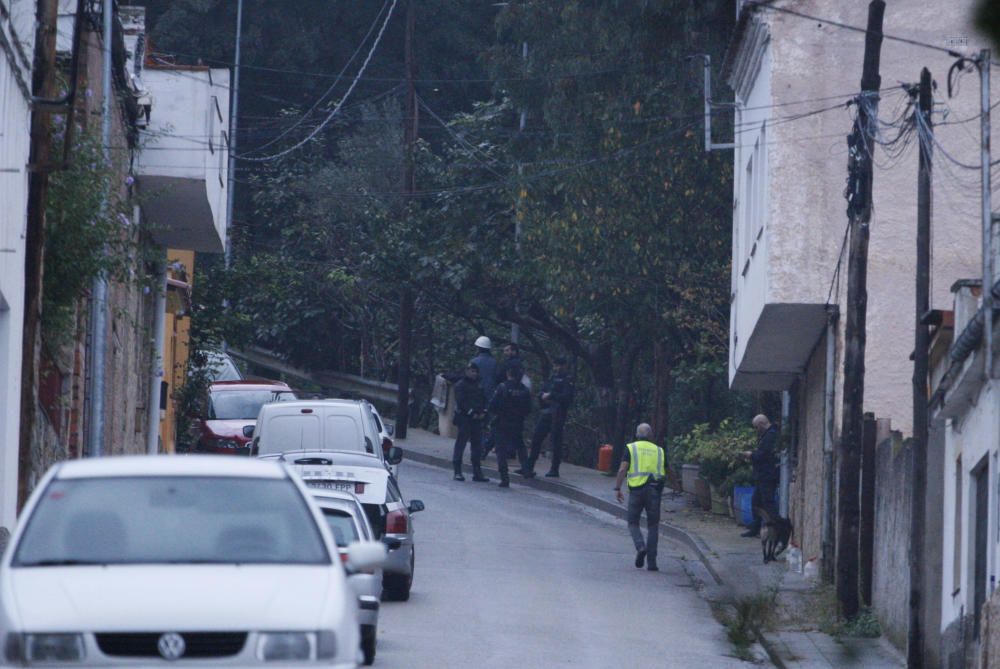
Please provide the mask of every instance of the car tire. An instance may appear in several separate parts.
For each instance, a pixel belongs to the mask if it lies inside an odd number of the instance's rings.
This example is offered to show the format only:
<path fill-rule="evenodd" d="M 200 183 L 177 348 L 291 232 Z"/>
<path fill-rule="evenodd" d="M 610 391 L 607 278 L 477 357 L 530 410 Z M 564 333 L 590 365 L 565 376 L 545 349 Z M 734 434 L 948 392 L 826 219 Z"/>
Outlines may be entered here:
<path fill-rule="evenodd" d="M 368 666 L 373 664 L 375 659 L 377 642 L 377 627 L 373 625 L 369 626 L 366 625 L 361 627 L 361 648 L 363 655 L 363 665 Z"/>
<path fill-rule="evenodd" d="M 415 550 L 411 551 L 410 570 L 410 574 L 384 574 L 383 579 L 383 598 L 388 601 L 409 601 L 413 579 L 413 575 L 415 563 Z"/>

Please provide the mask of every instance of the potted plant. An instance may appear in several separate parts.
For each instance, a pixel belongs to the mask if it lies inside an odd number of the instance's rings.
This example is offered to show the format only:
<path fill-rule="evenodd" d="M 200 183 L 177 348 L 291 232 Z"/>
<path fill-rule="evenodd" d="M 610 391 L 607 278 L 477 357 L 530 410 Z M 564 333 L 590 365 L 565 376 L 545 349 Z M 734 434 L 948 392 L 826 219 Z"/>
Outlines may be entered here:
<path fill-rule="evenodd" d="M 746 451 L 752 450 L 755 440 L 754 433 L 750 427 L 744 428 L 734 424 L 730 419 L 725 419 L 713 431 L 708 424 L 698 424 L 686 435 L 677 440 L 683 447 L 684 457 L 699 466 L 699 476 L 709 484 L 711 490 L 713 511 L 723 514 L 729 514 L 729 507 L 727 499 L 732 493 L 733 486 L 747 481 L 750 477 L 749 465 L 742 454 Z"/>

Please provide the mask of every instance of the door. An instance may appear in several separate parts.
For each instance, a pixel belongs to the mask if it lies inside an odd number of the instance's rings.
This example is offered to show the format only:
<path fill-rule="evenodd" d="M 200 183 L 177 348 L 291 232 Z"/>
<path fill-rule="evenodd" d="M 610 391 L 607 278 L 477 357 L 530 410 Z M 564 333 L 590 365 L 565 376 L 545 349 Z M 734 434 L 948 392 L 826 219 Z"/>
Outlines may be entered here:
<path fill-rule="evenodd" d="M 988 546 L 989 486 L 989 473 L 988 460 L 973 472 L 975 499 L 973 585 L 973 598 L 974 638 L 978 640 L 980 636 L 980 612 L 986 599 Z"/>

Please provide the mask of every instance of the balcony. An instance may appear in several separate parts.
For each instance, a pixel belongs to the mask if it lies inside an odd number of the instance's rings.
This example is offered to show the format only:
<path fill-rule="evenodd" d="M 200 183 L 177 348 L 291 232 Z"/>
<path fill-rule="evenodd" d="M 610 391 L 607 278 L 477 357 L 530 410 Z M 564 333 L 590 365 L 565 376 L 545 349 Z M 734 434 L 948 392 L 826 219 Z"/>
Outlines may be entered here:
<path fill-rule="evenodd" d="M 229 70 L 197 66 L 155 65 L 147 63 L 141 76 L 150 104 L 146 126 L 140 133 L 140 154 L 136 165 L 144 218 L 153 231 L 154 239 L 163 246 L 205 253 L 220 253 L 224 251 L 228 222 L 226 209 L 229 149 Z"/>

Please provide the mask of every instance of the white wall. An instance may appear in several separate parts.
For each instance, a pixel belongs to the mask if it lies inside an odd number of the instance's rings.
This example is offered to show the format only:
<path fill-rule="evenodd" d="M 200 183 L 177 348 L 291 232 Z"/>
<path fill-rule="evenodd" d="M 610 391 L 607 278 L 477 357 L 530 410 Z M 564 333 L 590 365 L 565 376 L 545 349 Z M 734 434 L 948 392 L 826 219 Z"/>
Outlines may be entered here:
<path fill-rule="evenodd" d="M 27 216 L 28 175 L 26 168 L 29 156 L 30 120 L 29 101 L 17 83 L 16 72 L 30 87 L 31 73 L 16 50 L 15 62 L 11 62 L 4 52 L 0 52 L 0 525 L 11 528 L 15 520 L 17 496 L 22 334 L 23 328 L 25 235 Z M 12 5 L 6 0 L 5 7 L 11 11 L 11 22 L 0 22 L 0 28 L 8 42 L 26 49 L 30 57 L 33 33 L 33 2 L 17 0 Z M 24 37 L 25 32 L 31 33 L 32 37 Z"/>
<path fill-rule="evenodd" d="M 943 631 L 962 616 L 973 613 L 972 577 L 974 545 L 973 529 L 974 515 L 974 481 L 972 470 L 986 457 L 990 466 L 988 535 L 988 551 L 987 589 L 989 578 L 1000 570 L 998 544 L 997 472 L 998 452 L 997 436 L 1000 432 L 1000 387 L 994 383 L 984 385 L 975 401 L 961 418 L 949 421 L 946 428 L 944 487 L 944 509 L 942 570 L 942 610 L 941 625 Z M 961 507 L 958 517 L 961 521 L 959 540 L 955 543 L 956 515 L 955 510 L 958 457 L 961 457 Z M 953 576 L 956 559 L 959 565 L 957 584 Z"/>
<path fill-rule="evenodd" d="M 138 161 L 139 174 L 204 180 L 208 199 L 219 238 L 224 241 L 226 232 L 226 194 L 228 174 L 228 145 L 225 139 L 229 130 L 229 71 L 225 69 L 172 69 L 147 67 L 142 74 L 143 83 L 151 94 L 152 104 L 149 126 L 142 134 L 142 145 Z"/>

